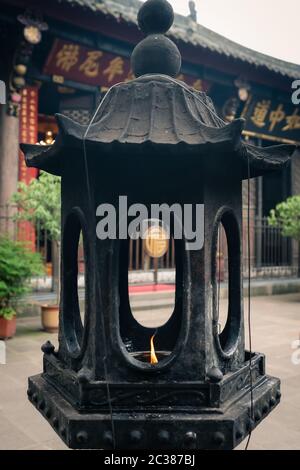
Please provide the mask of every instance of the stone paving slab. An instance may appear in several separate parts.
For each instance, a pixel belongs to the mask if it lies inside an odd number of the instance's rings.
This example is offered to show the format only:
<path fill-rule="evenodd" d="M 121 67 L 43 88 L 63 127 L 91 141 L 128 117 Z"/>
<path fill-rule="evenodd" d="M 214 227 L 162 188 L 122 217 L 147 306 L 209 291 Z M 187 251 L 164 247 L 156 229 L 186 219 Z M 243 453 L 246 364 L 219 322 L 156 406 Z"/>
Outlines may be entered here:
<path fill-rule="evenodd" d="M 292 342 L 300 338 L 300 293 L 277 296 L 257 297 L 252 299 L 251 307 L 252 313 L 253 350 L 259 351 L 267 354 L 267 372 L 282 379 L 282 402 L 262 423 L 253 433 L 250 444 L 249 449 L 269 450 L 273 449 L 300 450 L 300 365 L 293 364 L 291 359 L 293 351 Z M 28 401 L 26 396 L 27 384 L 27 377 L 42 372 L 42 354 L 39 348 L 49 337 L 53 343 L 57 345 L 57 335 L 50 335 L 41 331 L 40 320 L 34 317 L 30 318 L 18 319 L 18 328 L 16 337 L 6 342 L 7 346 L 7 365 L 0 365 L 0 450 L 9 449 L 58 450 L 67 448 L 47 423 Z M 158 316 L 167 318 L 170 312 L 166 308 L 154 315 L 150 306 L 149 311 L 142 311 L 143 321 L 148 325 L 154 324 Z M 224 317 L 227 307 L 227 301 L 222 299 L 220 316 Z M 245 449 L 245 441 L 238 448 Z M 245 312 L 247 312 L 247 302 L 245 302 Z M 300 349 L 298 357 L 300 361 Z"/>

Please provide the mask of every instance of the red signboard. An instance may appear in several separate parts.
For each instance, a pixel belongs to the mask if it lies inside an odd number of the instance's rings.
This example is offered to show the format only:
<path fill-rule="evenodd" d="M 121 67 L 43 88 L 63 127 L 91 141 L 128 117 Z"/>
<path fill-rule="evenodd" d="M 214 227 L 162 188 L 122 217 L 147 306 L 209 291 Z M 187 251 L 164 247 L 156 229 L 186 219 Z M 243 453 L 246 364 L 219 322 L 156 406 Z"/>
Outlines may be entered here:
<path fill-rule="evenodd" d="M 36 144 L 38 139 L 38 91 L 37 87 L 26 87 L 22 92 L 22 97 L 20 115 L 20 143 Z M 27 168 L 24 160 L 24 156 L 20 153 L 19 168 L 19 180 L 24 182 L 29 183 L 32 178 L 36 177 L 37 171 L 35 168 Z"/>
<path fill-rule="evenodd" d="M 19 139 L 21 143 L 36 144 L 38 139 L 38 91 L 37 87 L 25 87 L 22 92 L 22 97 L 20 115 L 20 130 L 19 128 L 20 135 Z M 37 169 L 33 168 L 27 168 L 24 158 L 24 156 L 20 151 L 19 160 L 19 180 L 27 184 L 34 178 L 37 176 Z M 29 241 L 34 247 L 35 241 L 35 232 L 31 224 L 27 222 L 22 222 L 19 226 L 19 240 Z"/>
<path fill-rule="evenodd" d="M 108 88 L 117 83 L 127 81 L 134 78 L 130 65 L 129 59 L 99 50 L 94 50 L 72 43 L 56 39 L 49 55 L 43 71 L 46 75 L 63 77 L 63 79 L 101 87 Z M 198 90 L 207 92 L 209 87 L 209 83 L 194 76 L 180 74 L 178 78 Z"/>

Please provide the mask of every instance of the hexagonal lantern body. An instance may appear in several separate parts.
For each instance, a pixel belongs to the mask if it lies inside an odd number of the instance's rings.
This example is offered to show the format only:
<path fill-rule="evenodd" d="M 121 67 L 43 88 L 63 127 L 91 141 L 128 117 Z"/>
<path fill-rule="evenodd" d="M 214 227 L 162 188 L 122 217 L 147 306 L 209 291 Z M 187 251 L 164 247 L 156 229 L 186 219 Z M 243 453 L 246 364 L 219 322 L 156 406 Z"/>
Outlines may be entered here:
<path fill-rule="evenodd" d="M 169 448 L 226 449 L 235 447 L 280 399 L 279 380 L 265 375 L 264 355 L 245 352 L 242 288 L 242 180 L 281 168 L 288 160 L 293 148 L 289 146 L 256 148 L 241 140 L 243 120 L 236 120 L 227 124 L 217 116 L 211 101 L 207 96 L 166 75 L 140 73 L 140 78 L 115 86 L 107 93 L 89 126 L 83 127 L 62 116 L 56 116 L 61 133 L 52 147 L 23 146 L 27 164 L 62 176 L 62 284 L 58 352 L 49 344 L 44 345 L 44 372 L 29 379 L 29 398 L 71 448 Z M 97 234 L 97 206 L 106 203 L 116 208 L 116 221 L 126 217 L 127 209 L 119 206 L 119 196 L 126 196 L 128 207 L 138 202 L 149 208 L 153 204 L 204 206 L 204 244 L 192 250 L 188 238 L 176 239 L 176 290 L 174 311 L 168 322 L 155 330 L 140 325 L 132 315 L 128 294 L 128 238 L 120 236 L 120 226 L 115 239 L 98 239 Z M 218 334 L 218 305 L 216 265 L 217 238 L 220 222 L 227 234 L 229 262 L 229 286 L 228 319 L 222 334 Z M 80 232 L 82 232 L 86 267 L 85 324 L 81 322 L 78 301 L 77 278 L 77 251 Z M 148 364 L 149 339 L 156 331 L 157 364 Z M 250 405 L 250 384 L 253 390 L 253 411 Z M 148 66 L 139 62 L 136 68 L 148 70 Z M 157 1 L 149 0 L 145 5 L 149 8 Z M 195 210 L 192 214 L 194 226 L 197 222 Z M 175 70 L 177 66 L 172 63 L 169 70 Z"/>

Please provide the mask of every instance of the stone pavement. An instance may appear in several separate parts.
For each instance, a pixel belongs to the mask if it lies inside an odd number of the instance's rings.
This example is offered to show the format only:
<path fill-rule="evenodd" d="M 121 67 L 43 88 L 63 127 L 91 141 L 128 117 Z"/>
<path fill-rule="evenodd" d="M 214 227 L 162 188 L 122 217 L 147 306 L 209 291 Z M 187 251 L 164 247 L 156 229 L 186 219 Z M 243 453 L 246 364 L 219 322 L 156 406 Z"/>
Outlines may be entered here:
<path fill-rule="evenodd" d="M 300 333 L 300 293 L 279 296 L 257 297 L 252 299 L 252 315 L 253 349 L 267 354 L 267 372 L 282 379 L 282 402 L 276 409 L 253 433 L 249 449 L 300 449 L 300 348 L 295 354 L 298 358 L 299 365 L 292 364 L 292 354 L 296 352 L 292 348 L 292 343 L 299 339 Z M 47 334 L 40 330 L 39 319 L 35 318 L 19 318 L 17 335 L 14 339 L 7 341 L 7 365 L 0 365 L 0 450 L 9 449 L 66 449 L 64 444 L 41 416 L 27 400 L 26 392 L 27 386 L 27 377 L 40 372 L 42 368 L 42 354 L 40 350 L 41 344 L 50 337 L 52 342 L 56 343 L 56 336 Z M 150 325 L 154 315 L 167 315 L 165 309 L 160 312 L 156 310 L 142 313 L 145 323 Z M 226 301 L 222 299 L 222 312 L 226 307 Z M 245 445 L 245 440 L 238 448 L 243 449 Z"/>

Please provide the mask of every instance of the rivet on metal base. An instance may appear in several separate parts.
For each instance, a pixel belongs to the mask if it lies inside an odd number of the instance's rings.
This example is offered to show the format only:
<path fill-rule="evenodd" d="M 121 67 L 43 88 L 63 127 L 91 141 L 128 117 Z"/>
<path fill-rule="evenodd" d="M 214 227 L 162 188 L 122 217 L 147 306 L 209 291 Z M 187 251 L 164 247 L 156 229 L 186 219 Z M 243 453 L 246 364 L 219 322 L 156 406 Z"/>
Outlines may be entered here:
<path fill-rule="evenodd" d="M 225 437 L 223 433 L 219 432 L 215 432 L 217 433 L 214 433 L 213 440 L 216 445 L 219 446 L 223 445 L 225 441 Z"/>
<path fill-rule="evenodd" d="M 76 436 L 77 442 L 81 444 L 83 444 L 87 442 L 88 442 L 88 436 L 87 432 L 83 431 L 79 431 Z"/>
<path fill-rule="evenodd" d="M 130 434 L 130 438 L 131 442 L 136 443 L 140 442 L 142 438 L 142 434 L 141 431 L 137 430 L 133 430 Z"/>
<path fill-rule="evenodd" d="M 169 432 L 165 430 L 161 430 L 158 434 L 158 438 L 159 442 L 161 442 L 163 444 L 168 443 L 170 440 L 170 434 Z"/>
<path fill-rule="evenodd" d="M 192 431 L 185 433 L 184 442 L 186 448 L 192 449 L 196 447 L 197 438 L 197 434 L 194 432 L 190 432 Z"/>

